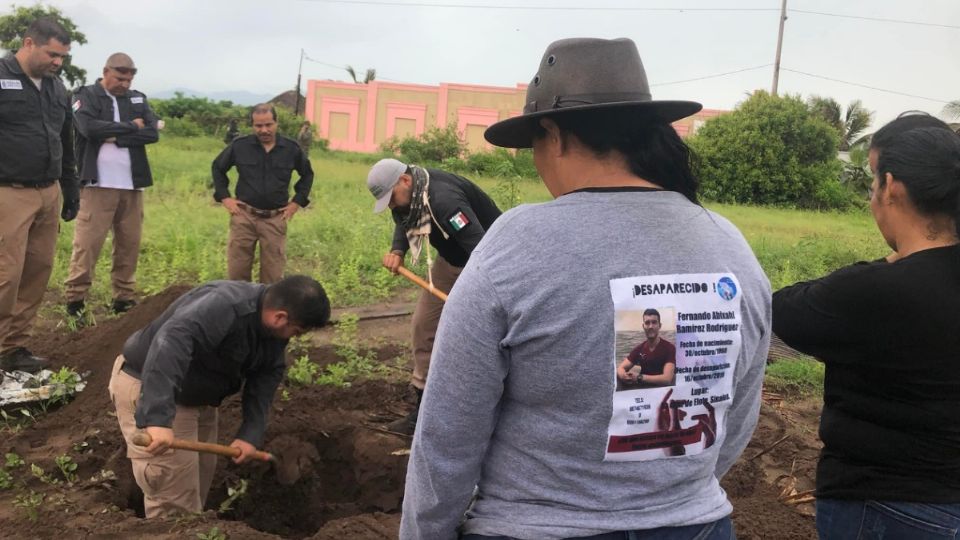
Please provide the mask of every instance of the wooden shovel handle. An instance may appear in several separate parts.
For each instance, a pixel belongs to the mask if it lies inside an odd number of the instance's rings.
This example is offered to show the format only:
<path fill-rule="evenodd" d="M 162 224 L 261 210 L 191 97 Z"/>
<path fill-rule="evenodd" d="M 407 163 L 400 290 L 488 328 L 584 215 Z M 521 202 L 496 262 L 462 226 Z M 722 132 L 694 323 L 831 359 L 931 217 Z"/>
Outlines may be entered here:
<path fill-rule="evenodd" d="M 239 456 L 241 452 L 238 448 L 217 444 L 183 440 L 175 438 L 169 448 L 216 454 L 232 458 Z M 139 431 L 132 436 L 132 441 L 136 446 L 145 447 L 150 445 L 152 441 L 151 437 L 147 432 Z M 252 458 L 262 461 L 275 461 L 274 455 L 261 451 L 256 451 Z"/>
<path fill-rule="evenodd" d="M 448 298 L 446 294 L 432 286 L 427 282 L 414 273 L 402 266 L 398 267 L 398 272 L 409 280 L 423 288 L 438 298 L 445 302 Z"/>

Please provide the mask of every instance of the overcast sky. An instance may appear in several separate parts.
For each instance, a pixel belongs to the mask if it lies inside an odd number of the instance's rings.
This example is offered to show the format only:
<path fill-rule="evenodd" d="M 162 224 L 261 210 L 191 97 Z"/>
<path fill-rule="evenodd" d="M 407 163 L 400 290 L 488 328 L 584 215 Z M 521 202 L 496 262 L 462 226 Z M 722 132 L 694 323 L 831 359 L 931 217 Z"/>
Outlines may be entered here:
<path fill-rule="evenodd" d="M 87 69 L 92 83 L 110 52 L 129 52 L 141 70 L 133 85 L 148 95 L 182 86 L 204 92 L 237 90 L 275 95 L 295 85 L 301 47 L 313 61 L 303 62 L 304 79 L 350 80 L 341 66 L 350 64 L 360 73 L 376 67 L 378 79 L 427 84 L 446 82 L 509 86 L 530 80 L 548 43 L 566 37 L 629 37 L 637 43 L 656 99 L 693 99 L 708 108 L 731 109 L 755 88 L 771 89 L 772 66 L 690 82 L 664 84 L 772 64 L 775 56 L 780 0 L 379 0 L 356 2 L 352 0 L 171 0 L 144 2 L 109 0 L 56 0 L 46 3 L 61 8 L 87 36 L 88 44 L 73 47 L 75 63 Z M 874 129 L 904 110 L 917 109 L 939 114 L 945 101 L 960 100 L 960 0 L 788 0 L 782 59 L 779 83 L 780 93 L 816 94 L 833 97 L 843 104 L 857 98 L 877 114 Z M 927 23 L 922 25 L 820 15 L 800 11 Z M 812 77 L 795 71 L 916 96 L 910 97 Z"/>

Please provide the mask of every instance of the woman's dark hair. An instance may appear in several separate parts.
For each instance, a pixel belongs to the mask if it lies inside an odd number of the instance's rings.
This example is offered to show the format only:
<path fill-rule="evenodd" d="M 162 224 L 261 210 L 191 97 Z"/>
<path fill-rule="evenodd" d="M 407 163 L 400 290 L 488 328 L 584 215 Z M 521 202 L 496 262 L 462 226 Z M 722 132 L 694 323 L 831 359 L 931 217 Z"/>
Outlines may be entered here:
<path fill-rule="evenodd" d="M 331 313 L 329 300 L 322 286 L 316 281 L 308 276 L 294 275 L 285 278 L 269 286 L 263 300 L 264 307 L 286 311 L 291 322 L 305 328 L 318 328 L 324 326 L 329 320 Z"/>
<path fill-rule="evenodd" d="M 627 109 L 612 108 L 606 109 L 568 112 L 549 116 L 558 126 L 562 133 L 571 133 L 582 143 L 600 157 L 607 155 L 612 151 L 617 151 L 624 156 L 632 173 L 671 191 L 679 192 L 695 204 L 699 204 L 697 197 L 699 181 L 691 170 L 692 153 L 671 125 L 645 112 Z M 545 131 L 537 122 L 534 136 L 538 138 L 545 136 Z"/>
<path fill-rule="evenodd" d="M 947 124 L 927 114 L 904 114 L 884 126 L 872 137 L 871 148 L 877 152 L 877 180 L 880 187 L 885 184 L 887 172 L 904 184 L 910 199 L 919 212 L 925 215 L 950 215 L 954 220 L 960 237 L 960 136 L 951 130 Z"/>

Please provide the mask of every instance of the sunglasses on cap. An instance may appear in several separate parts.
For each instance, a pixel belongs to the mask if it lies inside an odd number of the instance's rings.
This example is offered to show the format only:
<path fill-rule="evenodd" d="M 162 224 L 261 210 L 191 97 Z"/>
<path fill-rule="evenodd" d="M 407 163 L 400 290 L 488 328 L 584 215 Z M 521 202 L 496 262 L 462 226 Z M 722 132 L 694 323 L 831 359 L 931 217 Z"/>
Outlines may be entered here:
<path fill-rule="evenodd" d="M 137 71 L 137 68 L 123 67 L 117 67 L 109 66 L 109 68 L 121 74 L 126 75 L 136 75 Z"/>

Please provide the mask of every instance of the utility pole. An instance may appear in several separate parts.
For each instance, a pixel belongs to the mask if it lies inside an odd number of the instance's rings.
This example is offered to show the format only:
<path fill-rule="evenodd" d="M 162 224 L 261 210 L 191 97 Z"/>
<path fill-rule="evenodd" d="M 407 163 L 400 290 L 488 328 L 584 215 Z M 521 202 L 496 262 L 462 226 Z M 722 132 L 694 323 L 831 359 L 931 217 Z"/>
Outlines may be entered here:
<path fill-rule="evenodd" d="M 781 59 L 781 53 L 784 29 L 785 22 L 787 18 L 786 13 L 786 8 L 787 0 L 782 0 L 780 19 L 775 61 L 772 88 L 772 95 L 777 97 L 778 89 L 778 83 Z"/>
<path fill-rule="evenodd" d="M 304 57 L 304 49 L 301 49 L 300 59 L 299 63 L 297 81 L 295 89 L 295 115 L 299 115 L 300 113 L 301 96 L 300 91 L 301 85 L 302 65 Z M 781 30 L 782 33 L 782 27 Z M 779 58 L 779 52 L 778 55 Z"/>

